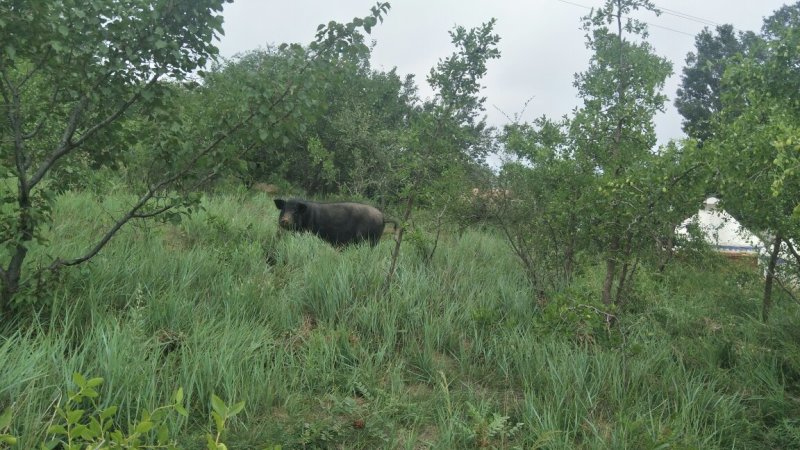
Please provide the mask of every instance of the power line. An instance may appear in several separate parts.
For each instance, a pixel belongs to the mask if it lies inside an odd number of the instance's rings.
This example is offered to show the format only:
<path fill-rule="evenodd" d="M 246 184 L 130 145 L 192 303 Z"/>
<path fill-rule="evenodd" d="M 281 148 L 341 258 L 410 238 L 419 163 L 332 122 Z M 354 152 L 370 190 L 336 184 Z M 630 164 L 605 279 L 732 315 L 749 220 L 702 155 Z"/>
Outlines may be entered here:
<path fill-rule="evenodd" d="M 658 28 L 684 35 L 694 38 L 695 36 L 696 35 L 690 33 L 663 26 L 657 25 L 650 23 L 646 23 L 651 27 Z"/>
<path fill-rule="evenodd" d="M 655 6 L 665 14 L 674 16 L 706 25 L 715 26 L 719 26 L 720 24 L 716 22 L 696 16 L 691 15 L 686 13 L 661 7 L 657 5 Z"/>
<path fill-rule="evenodd" d="M 659 7 L 656 5 L 657 8 L 665 14 L 673 16 L 705 25 L 710 26 L 718 26 L 719 24 L 710 20 L 705 19 L 678 11 Z M 687 36 L 694 37 L 694 34 L 682 31 L 676 29 L 647 22 L 643 22 L 649 26 L 662 29 Z M 591 10 L 594 8 L 567 0 L 557 0 L 559 2 Z"/>
<path fill-rule="evenodd" d="M 586 9 L 594 9 L 585 5 L 580 4 L 565 0 L 556 0 L 563 3 L 568 4 Z"/>

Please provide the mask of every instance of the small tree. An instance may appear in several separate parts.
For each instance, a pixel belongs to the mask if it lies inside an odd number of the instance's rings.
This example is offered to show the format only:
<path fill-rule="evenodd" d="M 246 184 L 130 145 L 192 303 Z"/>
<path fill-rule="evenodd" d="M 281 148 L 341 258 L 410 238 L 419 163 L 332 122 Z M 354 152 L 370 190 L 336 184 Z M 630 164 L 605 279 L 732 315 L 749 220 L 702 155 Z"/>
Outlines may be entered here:
<path fill-rule="evenodd" d="M 486 133 L 485 119 L 480 116 L 485 98 L 478 96 L 482 87 L 479 80 L 486 74 L 488 61 L 501 56 L 496 47 L 500 37 L 493 33 L 495 19 L 471 30 L 458 26 L 450 34 L 457 51 L 437 64 L 430 72 L 427 80 L 436 92 L 436 97 L 425 104 L 411 116 L 409 131 L 403 142 L 405 147 L 399 156 L 401 163 L 397 174 L 402 184 L 402 195 L 405 199 L 404 224 L 408 223 L 416 200 L 420 198 L 432 199 L 436 197 L 433 187 L 436 180 L 458 172 L 452 166 L 463 166 L 482 154 L 484 140 Z M 387 276 L 385 285 L 387 289 L 393 277 L 405 229 L 404 225 L 399 231 L 390 269 Z"/>
<path fill-rule="evenodd" d="M 647 169 L 656 141 L 653 118 L 656 112 L 662 111 L 666 99 L 660 90 L 671 71 L 671 64 L 663 58 L 654 55 L 649 44 L 630 40 L 625 35 L 643 38 L 647 36 L 646 24 L 628 16 L 637 9 L 657 10 L 649 0 L 608 0 L 603 7 L 586 17 L 584 27 L 589 34 L 587 46 L 594 51 L 589 68 L 577 76 L 575 83 L 584 102 L 571 123 L 571 134 L 576 137 L 576 151 L 592 162 L 597 176 L 597 187 L 587 199 L 596 205 L 591 223 L 594 240 L 602 253 L 606 264 L 606 273 L 602 290 L 602 300 L 607 305 L 620 300 L 635 266 L 632 257 L 640 246 L 642 215 L 647 213 L 647 195 L 641 195 L 637 181 L 642 179 L 641 173 Z"/>
<path fill-rule="evenodd" d="M 594 180 L 594 166 L 586 159 L 580 159 L 574 150 L 575 144 L 569 134 L 569 119 L 564 119 L 558 122 L 542 117 L 529 124 L 514 124 L 506 126 L 502 138 L 506 152 L 516 156 L 520 162 L 505 164 L 501 176 L 502 184 L 513 193 L 513 199 L 496 217 L 513 250 L 525 267 L 528 277 L 541 298 L 545 297 L 545 290 L 555 290 L 570 282 L 575 268 L 577 252 L 586 246 L 585 217 L 583 196 L 590 190 Z"/>

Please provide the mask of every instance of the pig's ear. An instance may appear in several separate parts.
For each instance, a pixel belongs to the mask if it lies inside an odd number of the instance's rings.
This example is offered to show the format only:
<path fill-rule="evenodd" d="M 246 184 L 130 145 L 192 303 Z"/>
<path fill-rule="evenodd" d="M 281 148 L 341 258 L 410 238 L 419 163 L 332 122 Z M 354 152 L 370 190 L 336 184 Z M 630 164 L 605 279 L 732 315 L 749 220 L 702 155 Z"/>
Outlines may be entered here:
<path fill-rule="evenodd" d="M 277 209 L 283 210 L 285 205 L 285 201 L 282 199 L 275 199 L 274 202 Z"/>
<path fill-rule="evenodd" d="M 304 203 L 298 203 L 297 206 L 297 212 L 300 213 L 304 213 L 307 209 L 308 205 Z"/>

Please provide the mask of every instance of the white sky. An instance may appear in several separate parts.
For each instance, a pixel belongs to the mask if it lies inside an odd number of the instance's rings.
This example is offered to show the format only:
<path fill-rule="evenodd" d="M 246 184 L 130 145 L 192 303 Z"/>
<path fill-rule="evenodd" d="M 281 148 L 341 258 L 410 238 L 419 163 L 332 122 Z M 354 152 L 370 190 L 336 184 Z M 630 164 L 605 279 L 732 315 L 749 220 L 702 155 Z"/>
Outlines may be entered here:
<path fill-rule="evenodd" d="M 449 56 L 454 49 L 448 33 L 456 24 L 471 28 L 494 17 L 498 20 L 494 31 L 502 37 L 499 46 L 501 57 L 491 62 L 483 82 L 489 125 L 501 126 L 508 121 L 501 111 L 510 116 L 522 113 L 526 100 L 532 98 L 522 118 L 525 122 L 546 114 L 554 119 L 568 113 L 579 104 L 573 84 L 574 74 L 586 70 L 590 55 L 586 48 L 580 18 L 588 13 L 588 8 L 603 5 L 603 0 L 394 0 L 384 22 L 374 28 L 368 38 L 376 41 L 372 59 L 373 69 L 388 70 L 396 66 L 400 75 L 414 74 L 422 96 L 432 95 L 424 77 L 439 59 Z M 653 0 L 658 7 L 667 10 L 659 17 L 644 12 L 640 18 L 651 24 L 649 41 L 657 53 L 673 62 L 673 76 L 667 81 L 664 92 L 668 97 L 667 112 L 656 117 L 656 127 L 660 143 L 683 136 L 680 126 L 681 118 L 672 104 L 674 100 L 686 54 L 694 49 L 694 37 L 706 24 L 698 19 L 719 24 L 731 23 L 738 30 L 759 31 L 764 18 L 787 2 L 780 0 Z M 333 20 L 346 23 L 353 18 L 366 16 L 376 0 L 236 0 L 225 7 L 225 35 L 219 44 L 222 56 L 227 57 L 270 44 L 289 42 L 310 43 L 318 25 Z M 680 18 L 678 14 L 689 15 L 695 19 Z"/>

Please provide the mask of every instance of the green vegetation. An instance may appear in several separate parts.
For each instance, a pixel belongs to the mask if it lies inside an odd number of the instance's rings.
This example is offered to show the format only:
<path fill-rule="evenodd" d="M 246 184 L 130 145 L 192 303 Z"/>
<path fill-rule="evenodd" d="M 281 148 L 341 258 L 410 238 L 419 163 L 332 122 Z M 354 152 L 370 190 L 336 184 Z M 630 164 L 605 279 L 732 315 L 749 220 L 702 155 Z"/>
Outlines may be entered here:
<path fill-rule="evenodd" d="M 494 18 L 472 29 L 456 26 L 450 34 L 455 51 L 439 60 L 427 76 L 434 98 L 420 100 L 414 77 L 371 69 L 366 35 L 390 12 L 389 3 L 377 3 L 366 17 L 321 25 L 309 45 L 283 44 L 218 62 L 212 38 L 222 32 L 222 0 L 193 1 L 113 0 L 26 2 L 0 0 L 0 352 L 0 449 L 226 448 L 586 448 L 800 448 L 800 342 L 796 281 L 800 272 L 800 184 L 798 180 L 798 38 L 800 3 L 777 10 L 758 35 L 722 27 L 701 33 L 686 67 L 678 102 L 690 138 L 656 148 L 653 118 L 667 99 L 661 89 L 672 67 L 647 42 L 647 24 L 637 19 L 638 11 L 658 11 L 649 0 L 609 0 L 582 19 L 592 57 L 574 83 L 583 104 L 568 117 L 509 123 L 500 131 L 486 125 L 481 83 L 490 61 L 500 57 Z M 333 248 L 314 236 L 278 231 L 275 193 L 370 202 L 400 223 L 377 247 Z M 721 259 L 700 240 L 679 240 L 674 229 L 709 194 L 721 194 L 723 205 L 771 246 L 768 265 L 744 264 Z M 483 159 L 499 148 L 516 159 L 493 169 Z"/>
<path fill-rule="evenodd" d="M 391 242 L 337 251 L 310 235 L 278 235 L 272 200 L 262 193 L 210 196 L 203 201 L 204 210 L 183 223 L 128 228 L 80 272 L 64 271 L 56 289 L 38 301 L 53 305 L 24 326 L 4 325 L 0 354 L 0 409 L 11 408 L 10 434 L 19 438 L 18 448 L 31 448 L 54 436 L 46 434 L 56 402 L 64 402 L 74 371 L 103 378 L 97 409 L 117 406 L 115 426 L 132 426 L 148 411 L 173 402 L 175 391 L 181 387 L 188 418 L 175 415 L 163 420 L 180 448 L 201 448 L 212 429 L 210 395 L 247 402 L 243 412 L 229 420 L 222 438 L 230 448 L 259 448 L 280 443 L 284 448 L 464 448 L 468 447 L 523 448 L 791 448 L 800 443 L 798 392 L 800 353 L 796 345 L 798 308 L 781 296 L 769 327 L 758 320 L 761 279 L 753 269 L 700 253 L 670 266 L 663 274 L 644 268 L 633 287 L 635 310 L 620 314 L 617 325 L 607 329 L 596 289 L 604 274 L 600 259 L 546 304 L 537 304 L 531 285 L 501 236 L 491 232 L 445 232 L 439 250 L 429 262 L 411 247 L 404 251 L 390 293 L 380 291 L 390 259 Z M 52 243 L 73 236 L 72 246 L 90 238 L 99 218 L 123 204 L 123 195 L 64 194 L 55 204 Z M 37 249 L 32 258 L 47 257 Z"/>

